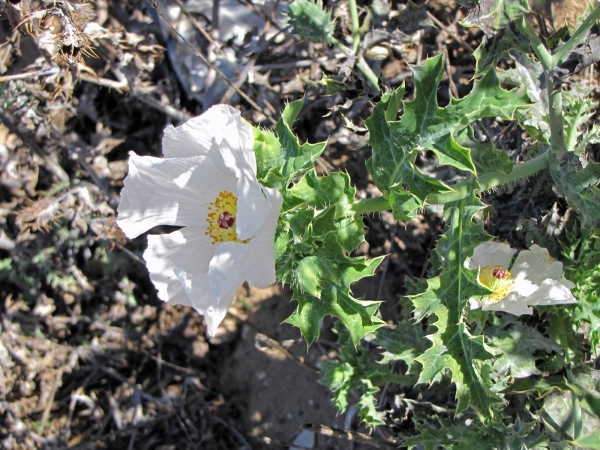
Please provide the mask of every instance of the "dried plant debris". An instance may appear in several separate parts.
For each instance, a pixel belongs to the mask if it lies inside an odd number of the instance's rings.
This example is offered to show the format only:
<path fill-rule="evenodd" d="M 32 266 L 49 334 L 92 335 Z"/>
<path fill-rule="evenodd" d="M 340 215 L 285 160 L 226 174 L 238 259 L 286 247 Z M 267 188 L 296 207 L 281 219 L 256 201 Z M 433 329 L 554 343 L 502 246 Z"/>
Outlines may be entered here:
<path fill-rule="evenodd" d="M 9 0 L 9 3 L 2 1 L 11 25 L 13 29 L 17 29 L 24 35 L 31 35 L 37 40 L 39 47 L 45 55 L 60 66 L 70 67 L 83 60 L 83 55 L 94 55 L 91 46 L 91 41 L 83 29 L 93 19 L 93 11 L 90 4 L 71 2 L 64 0 L 24 0 L 15 3 Z"/>

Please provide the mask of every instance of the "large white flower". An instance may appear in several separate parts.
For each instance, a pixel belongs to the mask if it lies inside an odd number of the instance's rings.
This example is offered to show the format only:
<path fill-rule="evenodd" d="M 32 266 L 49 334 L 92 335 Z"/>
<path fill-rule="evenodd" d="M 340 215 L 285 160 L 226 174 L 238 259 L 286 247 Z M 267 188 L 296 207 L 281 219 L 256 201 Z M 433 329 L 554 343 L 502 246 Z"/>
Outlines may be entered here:
<path fill-rule="evenodd" d="M 490 241 L 476 247 L 472 258 L 468 258 L 464 265 L 470 269 L 479 269 L 479 282 L 494 292 L 480 300 L 474 298 L 470 299 L 470 306 L 474 309 L 480 307 L 484 310 L 504 311 L 517 315 L 532 314 L 532 309 L 528 306 L 535 305 L 569 304 L 578 303 L 570 291 L 576 285 L 562 277 L 562 263 L 556 261 L 550 257 L 547 249 L 534 245 L 528 250 L 524 250 L 519 253 L 511 267 L 510 264 L 516 251 L 506 244 Z"/>
<path fill-rule="evenodd" d="M 253 132 L 251 126 L 243 122 L 238 111 L 226 105 L 219 105 L 175 128 L 171 126 L 165 130 L 163 141 L 163 159 L 130 153 L 129 172 L 124 182 L 117 222 L 129 238 L 133 238 L 158 225 L 182 226 L 180 230 L 164 235 L 149 235 L 144 258 L 160 299 L 171 303 L 191 306 L 206 318 L 208 333 L 213 336 L 225 315 L 239 287 L 246 281 L 252 286 L 267 287 L 275 282 L 275 260 L 274 237 L 283 196 L 277 191 L 260 185 L 257 181 L 256 159 L 253 150 Z"/>

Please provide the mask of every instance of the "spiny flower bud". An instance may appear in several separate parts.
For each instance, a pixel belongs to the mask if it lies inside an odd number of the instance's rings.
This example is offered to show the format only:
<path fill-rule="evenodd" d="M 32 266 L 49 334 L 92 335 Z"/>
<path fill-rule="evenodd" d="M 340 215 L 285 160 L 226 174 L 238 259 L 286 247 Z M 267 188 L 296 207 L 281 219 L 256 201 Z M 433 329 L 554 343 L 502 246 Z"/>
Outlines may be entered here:
<path fill-rule="evenodd" d="M 334 22 L 331 18 L 331 13 L 324 10 L 323 5 L 321 0 L 294 0 L 289 7 L 289 19 L 288 23 L 292 26 L 292 32 L 314 41 L 330 43 L 332 39 L 335 26 Z"/>

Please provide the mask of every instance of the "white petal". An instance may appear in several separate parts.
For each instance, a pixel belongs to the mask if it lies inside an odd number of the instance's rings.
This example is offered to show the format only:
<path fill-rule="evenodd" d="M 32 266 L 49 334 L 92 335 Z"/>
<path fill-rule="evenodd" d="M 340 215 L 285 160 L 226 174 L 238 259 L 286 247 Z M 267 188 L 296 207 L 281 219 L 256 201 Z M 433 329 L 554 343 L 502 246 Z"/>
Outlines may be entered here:
<path fill-rule="evenodd" d="M 209 265 L 210 292 L 213 299 L 212 307 L 207 310 L 205 316 L 207 322 L 209 335 L 214 335 L 218 326 L 225 316 L 227 311 L 233 300 L 237 291 L 245 281 L 242 274 L 241 268 L 244 262 L 244 254 L 250 247 L 246 244 L 231 242 L 227 242 L 217 246 L 214 256 Z"/>
<path fill-rule="evenodd" d="M 179 157 L 187 157 L 199 155 L 206 155 L 212 151 L 211 146 L 214 139 L 219 147 L 225 138 L 229 139 L 225 151 L 229 153 L 234 152 L 243 160 L 242 164 L 251 168 L 256 176 L 256 162 L 255 155 L 252 149 L 254 140 L 251 126 L 242 120 L 239 111 L 227 105 L 217 105 L 212 107 L 199 117 L 192 118 L 177 128 L 170 126 L 165 130 L 163 140 L 163 153 L 166 158 Z M 233 157 L 229 155 L 224 159 L 229 160 Z M 232 167 L 236 165 L 234 161 L 231 161 Z"/>
<path fill-rule="evenodd" d="M 198 226 L 206 224 L 207 204 L 215 200 L 221 190 L 235 191 L 236 181 L 232 172 L 212 159 L 200 156 L 189 158 L 174 158 L 164 159 L 145 156 L 140 157 L 131 151 L 129 162 L 129 173 L 124 181 L 124 187 L 121 193 L 121 202 L 119 206 L 117 223 L 129 238 L 133 238 L 157 225 Z"/>
<path fill-rule="evenodd" d="M 557 280 L 547 279 L 542 282 L 540 288 L 531 295 L 526 298 L 526 303 L 529 305 L 542 305 L 565 304 L 570 304 L 577 303 L 577 301 L 567 286 L 566 286 Z"/>
<path fill-rule="evenodd" d="M 515 281 L 515 289 L 522 295 L 530 295 L 533 291 L 524 287 L 530 284 L 539 287 L 544 280 L 548 279 L 559 280 L 562 276 L 562 263 L 556 261 L 550 257 L 547 249 L 534 244 L 530 249 L 521 251 L 517 257 L 514 264 L 511 269 L 511 274 Z M 522 291 L 516 286 L 523 281 L 522 285 L 524 290 Z"/>
<path fill-rule="evenodd" d="M 270 204 L 270 210 L 268 218 L 263 226 L 250 243 L 247 251 L 244 255 L 244 260 L 242 269 L 242 278 L 249 283 L 250 286 L 264 288 L 274 284 L 276 280 L 275 267 L 275 232 L 277 227 L 279 215 L 283 201 L 282 196 L 279 191 L 270 188 L 262 187 Z"/>
<path fill-rule="evenodd" d="M 508 269 L 512 257 L 516 251 L 507 244 L 494 241 L 488 241 L 476 247 L 472 258 L 466 260 L 465 266 L 471 269 L 477 269 L 478 267 L 495 266 L 501 266 L 505 269 Z"/>
<path fill-rule="evenodd" d="M 161 300 L 177 304 L 192 305 L 185 292 L 175 271 L 177 267 L 194 274 L 207 273 L 209 264 L 214 252 L 214 247 L 210 238 L 206 237 L 204 233 L 204 228 L 198 227 L 187 227 L 166 235 L 148 235 L 148 246 L 143 256 L 152 281 L 158 291 L 158 295 Z"/>
<path fill-rule="evenodd" d="M 525 298 L 515 293 L 512 293 L 503 299 L 497 302 L 483 305 L 482 310 L 487 311 L 502 311 L 507 312 L 513 314 L 517 316 L 524 315 L 529 315 L 532 313 L 532 309 L 528 307 L 525 301 Z"/>
<path fill-rule="evenodd" d="M 562 284 L 569 289 L 572 289 L 576 287 L 576 284 L 570 281 L 563 277 L 559 280 L 561 284 Z"/>
<path fill-rule="evenodd" d="M 240 174 L 241 178 L 238 179 L 238 193 L 237 210 L 236 231 L 238 238 L 243 240 L 255 236 L 264 225 L 269 215 L 271 208 L 269 201 L 264 194 L 261 186 L 256 180 L 255 175 L 253 180 L 244 174 Z"/>
<path fill-rule="evenodd" d="M 474 298 L 470 298 L 469 301 L 469 305 L 470 309 L 478 309 L 482 307 L 482 305 L 478 300 Z"/>
<path fill-rule="evenodd" d="M 211 310 L 215 301 L 211 294 L 209 289 L 210 283 L 208 273 L 197 274 L 195 275 L 190 273 L 179 267 L 173 270 L 186 294 L 190 301 L 192 307 L 205 317 L 207 317 L 207 312 Z"/>

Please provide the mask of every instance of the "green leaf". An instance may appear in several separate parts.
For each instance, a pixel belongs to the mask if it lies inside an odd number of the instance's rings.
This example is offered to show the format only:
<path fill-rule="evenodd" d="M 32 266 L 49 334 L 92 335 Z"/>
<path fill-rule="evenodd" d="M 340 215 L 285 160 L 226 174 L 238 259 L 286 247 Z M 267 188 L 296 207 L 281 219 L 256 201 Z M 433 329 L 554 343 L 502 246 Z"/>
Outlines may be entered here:
<path fill-rule="evenodd" d="M 416 357 L 420 355 L 427 349 L 429 341 L 425 339 L 423 329 L 420 324 L 415 324 L 409 320 L 402 320 L 397 324 L 396 328 L 391 328 L 385 327 L 377 330 L 375 337 L 375 342 L 383 348 L 383 357 L 380 363 L 383 364 L 398 361 L 404 361 L 410 368 L 415 361 Z"/>
<path fill-rule="evenodd" d="M 293 124 L 301 110 L 304 101 L 301 99 L 287 104 L 281 116 L 275 127 L 275 132 L 254 127 L 254 149 L 257 160 L 257 177 L 259 182 L 264 185 L 279 190 L 288 187 L 293 180 L 310 170 L 316 160 L 326 148 L 326 142 L 311 144 L 307 143 L 300 145 L 292 130 Z"/>
<path fill-rule="evenodd" d="M 427 450 L 436 450 L 440 448 L 451 450 L 471 449 L 475 450 L 500 449 L 523 449 L 546 448 L 536 446 L 547 443 L 547 438 L 540 433 L 538 421 L 533 421 L 524 423 L 518 416 L 514 423 L 507 425 L 498 420 L 485 427 L 478 427 L 468 423 L 464 417 L 462 422 L 455 421 L 454 423 L 449 419 L 441 419 L 436 421 L 435 425 L 428 422 L 421 423 L 417 422 L 416 427 L 420 434 L 414 437 L 408 437 L 403 444 L 411 448 L 423 448 Z"/>
<path fill-rule="evenodd" d="M 335 26 L 334 22 L 331 18 L 331 13 L 324 10 L 322 0 L 317 0 L 313 1 L 309 0 L 294 0 L 289 6 L 288 14 L 289 16 L 289 24 L 292 28 L 291 32 L 302 36 L 308 39 L 318 42 L 330 43 L 332 39 Z"/>
<path fill-rule="evenodd" d="M 556 342 L 543 336 L 540 332 L 521 323 L 515 316 L 506 315 L 499 319 L 495 319 L 492 326 L 486 328 L 485 334 L 490 346 L 501 351 L 501 356 L 494 362 L 494 370 L 500 374 L 506 374 L 509 370 L 511 376 L 515 378 L 523 378 L 533 375 L 541 375 L 542 373 L 536 366 L 536 360 L 540 358 L 540 352 L 550 353 L 560 351 L 561 347 Z"/>
<path fill-rule="evenodd" d="M 589 449 L 600 450 L 600 430 L 598 430 L 578 439 L 574 443 L 575 445 Z"/>
<path fill-rule="evenodd" d="M 471 336 L 465 321 L 464 311 L 470 297 L 488 293 L 476 281 L 476 272 L 464 268 L 466 258 L 472 256 L 476 246 L 491 239 L 480 224 L 474 224 L 472 218 L 483 206 L 477 198 L 472 194 L 466 198 L 450 205 L 447 219 L 448 229 L 440 241 L 436 250 L 443 259 L 441 276 L 428 280 L 429 289 L 424 293 L 413 297 L 415 317 L 421 320 L 426 317 L 435 316 L 435 320 L 430 317 L 430 323 L 436 328 L 435 332 L 427 337 L 432 343 L 431 347 L 415 359 L 423 366 L 418 383 L 432 383 L 441 379 L 442 375 L 449 371 L 457 389 L 456 397 L 458 401 L 456 415 L 470 406 L 483 418 L 493 415 L 492 408 L 499 400 L 488 388 L 482 375 L 491 369 L 489 359 L 493 358 L 492 352 L 483 341 L 483 336 Z"/>
<path fill-rule="evenodd" d="M 567 200 L 570 205 L 579 213 L 583 227 L 590 228 L 596 228 L 600 227 L 600 190 L 597 186 L 600 181 L 600 163 L 589 161 L 583 169 L 580 159 L 572 153 L 567 153 L 562 161 L 559 161 L 553 153 L 548 153 L 549 169 L 557 188 Z"/>
<path fill-rule="evenodd" d="M 393 116 L 392 112 L 403 89 L 383 96 L 366 123 L 370 133 L 369 143 L 373 149 L 373 154 L 367 165 L 374 181 L 391 205 L 395 219 L 405 221 L 414 218 L 418 211 L 425 206 L 427 195 L 448 192 L 452 189 L 431 176 L 423 175 L 414 164 L 419 150 L 428 149 L 435 153 L 441 165 L 452 165 L 458 169 L 476 174 L 477 170 L 469 150 L 456 139 L 460 132 L 469 128 L 471 123 L 487 116 L 512 119 L 517 108 L 527 107 L 530 103 L 526 94 L 502 89 L 494 71 L 490 71 L 480 80 L 476 81 L 472 91 L 462 100 L 452 99 L 448 106 L 441 108 L 437 105 L 437 90 L 445 69 L 444 58 L 442 54 L 427 60 L 423 66 L 412 67 L 415 89 L 415 99 L 403 104 L 404 115 L 397 121 L 388 121 Z"/>
<path fill-rule="evenodd" d="M 361 215 L 355 213 L 351 208 L 354 202 L 356 190 L 351 184 L 351 180 L 346 173 L 338 172 L 319 178 L 315 171 L 310 171 L 290 190 L 284 195 L 284 211 L 291 211 L 302 210 L 308 207 L 313 208 L 314 212 L 307 212 L 310 222 L 318 215 L 322 215 L 325 210 L 330 208 L 335 216 L 334 227 L 329 230 L 323 230 L 323 233 L 329 232 L 334 233 L 339 244 L 348 252 L 355 250 L 364 240 L 364 226 Z M 299 232 L 294 236 L 295 240 L 305 243 L 310 242 L 306 234 L 308 223 L 300 223 Z M 322 239 L 321 234 L 317 238 Z"/>
<path fill-rule="evenodd" d="M 559 391 L 555 390 L 547 396 L 540 414 L 546 429 L 546 433 L 555 440 L 573 440 L 575 432 L 574 425 L 573 396 L 575 395 L 582 400 L 581 405 L 582 407 L 586 401 L 588 405 L 598 401 L 598 389 L 600 386 L 600 371 L 590 371 L 585 368 L 574 374 L 574 379 L 570 380 L 567 384 L 570 390 Z M 590 412 L 585 407 L 581 413 L 582 432 L 585 435 L 589 434 L 596 430 L 600 429 L 600 416 Z"/>
<path fill-rule="evenodd" d="M 320 322 L 327 315 L 338 317 L 347 328 L 355 346 L 362 337 L 384 325 L 383 321 L 374 316 L 381 302 L 360 300 L 354 299 L 350 293 L 350 285 L 361 278 L 372 275 L 383 258 L 375 258 L 368 260 L 364 258 L 352 258 L 345 256 L 337 242 L 329 240 L 324 242 L 324 248 L 310 257 L 310 263 L 318 263 L 318 268 L 312 271 L 309 287 L 304 285 L 302 280 L 297 278 L 292 285 L 294 292 L 292 299 L 298 301 L 298 309 L 285 321 L 298 327 L 309 345 L 320 335 Z M 323 275 L 335 271 L 339 280 L 332 279 Z M 306 288 L 319 287 L 312 293 L 318 293 L 319 297 L 311 294 Z"/>
<path fill-rule="evenodd" d="M 481 44 L 475 52 L 476 64 L 475 76 L 480 76 L 495 67 L 497 60 L 513 49 L 529 54 L 530 42 L 529 36 L 519 30 L 514 23 L 530 11 L 527 0 L 479 0 L 477 5 L 472 9 L 467 17 L 461 24 L 466 27 L 477 27 L 484 31 L 485 36 Z"/>
<path fill-rule="evenodd" d="M 470 149 L 473 162 L 479 175 L 488 172 L 494 172 L 505 175 L 509 174 L 512 170 L 514 166 L 509 157 L 506 151 L 500 150 L 494 147 L 492 143 L 488 141 L 482 142 L 475 140 L 473 136 L 473 132 L 470 127 L 457 133 L 456 140 L 458 144 Z"/>
<path fill-rule="evenodd" d="M 364 335 L 381 327 L 383 322 L 374 316 L 380 302 L 354 299 L 350 293 L 351 283 L 372 274 L 383 258 L 364 259 L 347 256 L 364 240 L 362 217 L 352 210 L 355 194 L 348 175 L 340 172 L 319 178 L 314 171 L 310 171 L 292 188 L 284 191 L 284 202 L 276 242 L 276 265 L 278 278 L 290 284 L 294 291 L 293 300 L 298 301 L 298 308 L 286 321 L 298 327 L 309 344 L 319 336 L 319 324 L 326 315 L 338 317 L 347 327 L 355 346 Z"/>

